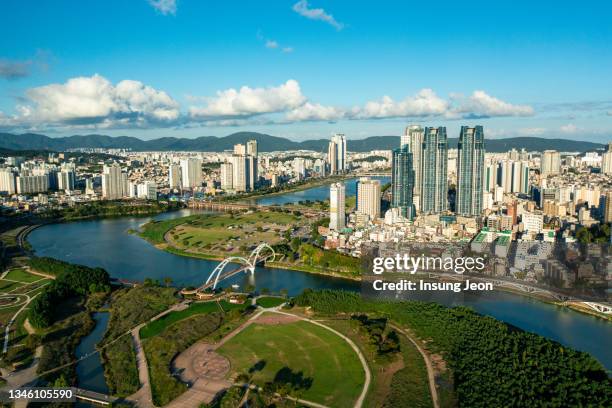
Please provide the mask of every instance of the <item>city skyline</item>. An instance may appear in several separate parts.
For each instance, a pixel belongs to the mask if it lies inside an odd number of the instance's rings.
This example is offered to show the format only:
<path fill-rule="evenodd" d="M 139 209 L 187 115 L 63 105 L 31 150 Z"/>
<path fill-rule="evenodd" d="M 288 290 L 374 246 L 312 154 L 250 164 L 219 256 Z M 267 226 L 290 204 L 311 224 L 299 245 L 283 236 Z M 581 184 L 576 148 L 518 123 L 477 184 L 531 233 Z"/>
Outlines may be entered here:
<path fill-rule="evenodd" d="M 20 39 L 0 47 L 0 131 L 19 133 L 29 131 L 57 136 L 97 133 L 134 136 L 146 139 L 167 136 L 191 138 L 206 135 L 224 135 L 246 129 L 299 140 L 326 137 L 338 129 L 356 139 L 376 135 L 397 135 L 405 123 L 445 125 L 450 134 L 457 134 L 464 121 L 477 120 L 487 128 L 487 139 L 518 136 L 556 137 L 607 142 L 612 131 L 612 103 L 606 91 L 612 87 L 608 73 L 612 65 L 609 48 L 612 32 L 603 18 L 610 6 L 603 2 L 587 9 L 529 4 L 530 13 L 523 13 L 520 3 L 502 11 L 474 3 L 467 5 L 444 4 L 453 12 L 439 13 L 439 8 L 421 4 L 391 4 L 377 10 L 342 1 L 290 1 L 262 7 L 257 5 L 208 4 L 191 1 L 143 1 L 98 3 L 12 2 L 6 5 L 0 30 L 6 36 Z M 466 26 L 455 23 L 469 17 L 479 23 Z M 582 19 L 590 24 L 559 24 L 567 20 Z M 433 18 L 437 30 L 428 29 Z"/>

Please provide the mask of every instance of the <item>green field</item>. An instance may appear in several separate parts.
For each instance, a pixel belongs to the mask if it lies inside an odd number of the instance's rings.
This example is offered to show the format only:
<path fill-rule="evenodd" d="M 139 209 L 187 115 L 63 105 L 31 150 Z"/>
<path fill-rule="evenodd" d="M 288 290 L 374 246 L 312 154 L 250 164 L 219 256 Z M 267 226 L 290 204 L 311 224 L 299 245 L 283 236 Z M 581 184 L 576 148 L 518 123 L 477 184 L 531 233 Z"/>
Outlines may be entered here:
<path fill-rule="evenodd" d="M 139 235 L 149 241 L 169 251 L 189 256 L 222 257 L 229 255 L 243 255 L 249 252 L 251 248 L 262 242 L 266 242 L 273 245 L 281 241 L 285 232 L 297 224 L 301 223 L 302 219 L 290 213 L 259 211 L 259 212 L 232 214 L 227 213 L 219 214 L 194 215 L 177 219 L 151 222 L 144 225 Z"/>
<path fill-rule="evenodd" d="M 251 372 L 253 382 L 261 386 L 268 382 L 303 384 L 298 397 L 311 401 L 335 407 L 352 407 L 362 390 L 365 375 L 357 354 L 343 339 L 326 329 L 304 321 L 275 325 L 252 324 L 217 350 L 221 354 L 227 357 L 231 363 L 233 374 L 241 374 Z"/>
<path fill-rule="evenodd" d="M 299 222 L 299 218 L 291 214 L 270 212 L 257 212 L 234 215 L 230 214 L 209 215 L 189 220 L 184 223 L 171 228 L 166 235 L 166 241 L 174 247 L 196 252 L 219 252 L 223 254 L 230 252 L 236 253 L 245 252 L 245 248 L 256 245 L 261 242 L 267 242 L 272 245 L 280 241 L 289 224 L 293 225 Z"/>
<path fill-rule="evenodd" d="M 36 275 L 30 273 L 24 270 L 25 269 L 14 269 L 9 271 L 5 277 L 5 279 L 27 283 L 29 283 L 43 279 L 43 277 Z"/>
<path fill-rule="evenodd" d="M 12 291 L 23 286 L 23 283 L 7 281 L 5 280 L 0 280 L 0 293 L 7 293 Z"/>
<path fill-rule="evenodd" d="M 157 335 L 170 325 L 194 315 L 214 312 L 227 311 L 234 309 L 241 309 L 246 307 L 246 305 L 231 304 L 225 301 L 218 302 L 207 302 L 195 303 L 191 305 L 186 309 L 172 312 L 148 324 L 141 329 L 140 334 L 142 339 L 152 337 Z"/>
<path fill-rule="evenodd" d="M 270 296 L 263 296 L 265 297 L 261 297 L 257 298 L 256 303 L 260 306 L 264 308 L 270 308 L 279 306 L 287 301 L 285 298 L 276 297 Z"/>

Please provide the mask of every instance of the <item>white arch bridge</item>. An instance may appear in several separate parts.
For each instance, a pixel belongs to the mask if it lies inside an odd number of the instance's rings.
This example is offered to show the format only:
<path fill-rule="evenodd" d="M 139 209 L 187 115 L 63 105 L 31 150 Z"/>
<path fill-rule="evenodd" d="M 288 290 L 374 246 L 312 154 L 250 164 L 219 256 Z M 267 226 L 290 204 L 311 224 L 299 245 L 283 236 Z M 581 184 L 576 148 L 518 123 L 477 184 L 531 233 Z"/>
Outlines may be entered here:
<path fill-rule="evenodd" d="M 215 289 L 219 281 L 226 279 L 240 272 L 249 272 L 254 275 L 256 265 L 271 258 L 274 260 L 276 254 L 272 247 L 266 243 L 261 243 L 252 251 L 248 258 L 233 256 L 226 258 L 216 266 L 203 285 L 196 290 L 200 292 L 210 288 Z M 238 268 L 225 272 L 224 271 L 229 264 L 239 264 Z"/>

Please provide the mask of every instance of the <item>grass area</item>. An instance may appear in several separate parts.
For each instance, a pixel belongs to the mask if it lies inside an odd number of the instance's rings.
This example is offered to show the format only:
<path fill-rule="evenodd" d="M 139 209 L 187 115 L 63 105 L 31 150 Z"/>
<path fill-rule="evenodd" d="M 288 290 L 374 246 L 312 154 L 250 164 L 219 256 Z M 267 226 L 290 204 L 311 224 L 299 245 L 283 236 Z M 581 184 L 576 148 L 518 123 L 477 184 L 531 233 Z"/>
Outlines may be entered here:
<path fill-rule="evenodd" d="M 191 216 L 180 218 L 163 220 L 159 221 L 154 220 L 149 222 L 143 226 L 141 231 L 139 234 L 141 237 L 154 244 L 160 244 L 164 243 L 164 236 L 167 231 L 176 226 L 184 223 L 190 221 L 188 220 L 199 218 L 198 214 L 193 216 Z"/>
<path fill-rule="evenodd" d="M 24 285 L 17 289 L 12 292 L 12 294 L 23 294 L 27 293 L 31 297 L 32 297 L 42 291 L 46 285 L 50 283 L 51 279 L 42 279 L 34 283 L 31 283 Z"/>
<path fill-rule="evenodd" d="M 13 282 L 4 280 L 0 280 L 0 292 L 2 292 L 7 293 L 12 291 L 23 286 L 23 283 L 17 282 Z"/>
<path fill-rule="evenodd" d="M 200 257 L 215 257 L 233 255 L 244 255 L 253 247 L 263 241 L 273 245 L 281 241 L 284 233 L 295 225 L 303 223 L 304 219 L 290 213 L 261 211 L 256 212 L 233 214 L 200 214 L 171 220 L 153 221 L 144 225 L 139 235 L 155 245 L 165 246 L 166 250 L 182 255 Z"/>
<path fill-rule="evenodd" d="M 299 396 L 308 400 L 335 407 L 352 407 L 362 388 L 364 381 L 364 372 L 357 355 L 346 342 L 335 334 L 323 328 L 307 322 L 300 321 L 281 325 L 268 325 L 252 324 L 216 351 L 230 359 L 232 370 L 237 374 L 250 373 L 254 383 L 262 386 L 266 383 L 287 382 L 300 389 Z"/>
<path fill-rule="evenodd" d="M 140 287 L 122 289 L 114 293 L 110 302 L 110 317 L 108 327 L 101 345 L 114 339 L 132 328 L 165 310 L 178 300 L 174 295 L 175 290 L 171 288 L 153 287 Z M 116 342 L 104 349 L 101 355 L 104 367 L 106 380 L 111 394 L 122 396 L 130 395 L 139 388 L 139 383 L 136 358 L 131 338 L 127 337 Z"/>
<path fill-rule="evenodd" d="M 42 276 L 35 275 L 30 273 L 23 269 L 19 268 L 17 269 L 13 269 L 8 272 L 4 279 L 22 282 L 25 283 L 31 283 L 43 279 Z"/>
<path fill-rule="evenodd" d="M 423 407 L 424 408 L 432 407 L 431 395 L 429 389 L 426 366 L 423 358 L 413 344 L 403 336 L 400 336 L 404 367 L 399 370 L 393 375 L 390 385 L 390 389 L 385 401 L 385 407 L 406 407 L 406 401 L 410 401 L 410 406 L 417 408 Z"/>
<path fill-rule="evenodd" d="M 258 305 L 264 308 L 270 308 L 279 306 L 287 301 L 287 299 L 279 297 L 269 296 L 265 296 L 261 297 L 258 297 L 256 301 L 257 305 Z"/>
<path fill-rule="evenodd" d="M 131 336 L 124 336 L 108 347 L 102 350 L 102 359 L 104 367 L 106 382 L 111 393 L 117 396 L 124 397 L 130 395 L 136 391 L 140 386 L 137 367 L 135 358 L 133 341 Z"/>
<path fill-rule="evenodd" d="M 243 305 L 231 304 L 223 300 L 219 302 L 205 302 L 193 303 L 186 309 L 179 311 L 174 311 L 148 324 L 141 329 L 140 334 L 141 338 L 144 339 L 158 335 L 168 327 L 182 320 L 195 315 L 216 312 L 228 311 L 234 309 L 244 309 L 248 305 L 242 304 Z"/>
<path fill-rule="evenodd" d="M 422 357 L 412 343 L 401 334 L 400 339 L 400 351 L 386 355 L 381 355 L 378 351 L 378 344 L 373 343 L 365 334 L 361 328 L 359 323 L 353 319 L 329 319 L 323 323 L 342 333 L 355 342 L 365 356 L 372 374 L 372 382 L 365 401 L 365 406 L 371 406 L 391 408 L 408 406 L 413 407 L 431 407 L 432 403 L 429 391 L 426 367 Z"/>
<path fill-rule="evenodd" d="M 23 305 L 20 305 L 16 306 L 8 307 L 0 309 L 0 325 L 2 326 L 3 330 L 2 329 L 2 334 L 4 334 L 4 328 L 8 322 L 13 316 Z"/>
<path fill-rule="evenodd" d="M 206 253 L 210 254 L 219 253 L 224 255 L 233 254 L 243 254 L 249 251 L 249 248 L 255 246 L 263 241 L 273 245 L 281 241 L 283 233 L 290 227 L 301 222 L 300 218 L 291 214 L 274 212 L 256 212 L 252 213 L 204 215 L 187 221 L 168 230 L 165 239 L 172 247 L 184 250 L 190 253 Z"/>
<path fill-rule="evenodd" d="M 176 378 L 170 371 L 170 364 L 174 357 L 200 339 L 216 331 L 223 322 L 224 316 L 220 311 L 206 314 L 195 315 L 179 322 L 156 336 L 143 340 L 143 345 L 149 366 L 149 372 L 153 401 L 156 406 L 164 406 L 187 390 L 187 386 Z"/>

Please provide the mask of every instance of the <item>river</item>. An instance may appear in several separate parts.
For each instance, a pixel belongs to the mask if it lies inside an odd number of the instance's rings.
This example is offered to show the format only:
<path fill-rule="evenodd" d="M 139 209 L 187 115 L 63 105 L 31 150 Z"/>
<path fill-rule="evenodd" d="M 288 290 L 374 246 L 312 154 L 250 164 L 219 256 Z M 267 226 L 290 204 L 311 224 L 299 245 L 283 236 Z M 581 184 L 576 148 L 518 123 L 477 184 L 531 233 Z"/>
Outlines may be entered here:
<path fill-rule="evenodd" d="M 170 277 L 177 287 L 201 284 L 218 262 L 178 256 L 159 250 L 137 236 L 129 233 L 129 229 L 136 229 L 151 218 L 125 217 L 121 218 L 46 225 L 35 230 L 27 238 L 38 256 L 48 256 L 76 263 L 105 268 L 113 277 L 141 281 L 148 277 L 158 279 Z M 414 298 L 420 300 L 431 300 L 448 306 L 463 305 L 469 306 L 478 312 L 557 341 L 566 346 L 591 353 L 608 369 L 612 371 L 612 349 L 609 342 L 612 337 L 612 324 L 604 320 L 512 293 L 495 292 L 455 292 L 416 293 Z M 265 288 L 275 291 L 286 289 L 291 296 L 297 294 L 306 288 L 319 289 L 323 288 L 359 290 L 359 283 L 296 271 L 258 267 L 254 276 L 243 274 L 232 277 L 227 284 L 252 284 L 259 290 Z M 328 187 L 322 186 L 287 195 L 304 200 L 319 200 L 327 198 Z M 190 209 L 158 215 L 156 219 L 174 218 L 190 214 Z M 268 198 L 281 202 L 285 200 L 286 194 Z M 348 182 L 347 194 L 354 193 L 354 183 Z"/>
<path fill-rule="evenodd" d="M 79 362 L 76 367 L 76 372 L 78 380 L 78 387 L 81 388 L 105 394 L 109 392 L 105 381 L 104 372 L 99 353 L 97 353 Z M 75 352 L 77 359 L 94 351 L 96 346 L 100 342 L 103 337 L 107 327 L 109 316 L 109 312 L 94 313 L 93 318 L 96 324 L 93 331 L 83 338 L 77 347 Z"/>

